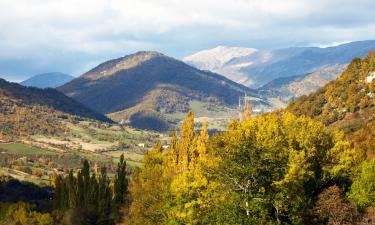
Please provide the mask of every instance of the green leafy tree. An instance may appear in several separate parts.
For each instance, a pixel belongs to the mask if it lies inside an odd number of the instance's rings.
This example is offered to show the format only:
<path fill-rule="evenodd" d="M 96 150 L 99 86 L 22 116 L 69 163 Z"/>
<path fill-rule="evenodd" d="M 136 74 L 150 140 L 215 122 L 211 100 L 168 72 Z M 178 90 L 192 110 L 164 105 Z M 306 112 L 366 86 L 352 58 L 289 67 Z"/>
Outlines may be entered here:
<path fill-rule="evenodd" d="M 371 159 L 371 160 L 366 161 L 361 165 L 359 173 L 354 179 L 354 181 L 350 189 L 350 194 L 349 192 L 348 198 L 359 207 L 361 208 L 359 209 L 364 209 L 369 206 L 375 202 L 375 159 Z"/>

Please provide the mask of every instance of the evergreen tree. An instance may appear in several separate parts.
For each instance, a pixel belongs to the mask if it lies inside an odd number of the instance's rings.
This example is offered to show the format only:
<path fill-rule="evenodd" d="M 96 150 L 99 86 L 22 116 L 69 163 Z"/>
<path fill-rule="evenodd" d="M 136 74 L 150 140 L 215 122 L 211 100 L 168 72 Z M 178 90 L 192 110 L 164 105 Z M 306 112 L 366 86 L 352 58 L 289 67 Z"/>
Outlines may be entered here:
<path fill-rule="evenodd" d="M 99 179 L 98 186 L 99 187 L 98 192 L 98 220 L 97 224 L 100 225 L 108 225 L 113 224 L 113 222 L 111 218 L 110 219 L 111 209 L 111 204 L 112 196 L 111 191 L 109 185 L 109 181 L 105 167 L 102 167 Z"/>
<path fill-rule="evenodd" d="M 84 162 L 82 170 L 83 183 L 84 195 L 83 200 L 84 198 L 84 206 L 88 206 L 88 205 L 90 201 L 90 182 L 90 166 L 88 161 L 86 160 L 84 160 Z"/>
<path fill-rule="evenodd" d="M 118 164 L 117 172 L 114 183 L 114 200 L 116 204 L 120 205 L 124 204 L 126 200 L 126 196 L 128 183 L 126 176 L 126 162 L 124 158 L 124 157 L 123 153 L 120 158 L 120 160 Z"/>
<path fill-rule="evenodd" d="M 78 171 L 77 176 L 77 206 L 80 207 L 84 207 L 84 199 L 85 191 L 83 178 L 82 173 L 81 171 Z"/>

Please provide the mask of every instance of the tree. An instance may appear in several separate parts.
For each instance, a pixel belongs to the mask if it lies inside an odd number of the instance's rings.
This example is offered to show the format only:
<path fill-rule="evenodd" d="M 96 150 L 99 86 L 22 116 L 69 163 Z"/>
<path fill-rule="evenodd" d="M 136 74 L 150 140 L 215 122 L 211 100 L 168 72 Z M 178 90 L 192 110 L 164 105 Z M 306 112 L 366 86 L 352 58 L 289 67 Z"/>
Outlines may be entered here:
<path fill-rule="evenodd" d="M 275 223 L 282 223 L 303 224 L 304 213 L 310 206 L 310 199 L 314 196 L 314 191 L 322 185 L 324 177 L 330 177 L 331 168 L 337 164 L 327 163 L 332 148 L 347 144 L 342 139 L 336 140 L 334 136 L 323 124 L 304 117 L 297 117 L 289 113 L 280 114 L 272 113 L 253 118 L 235 126 L 219 138 L 215 151 L 221 159 L 221 163 L 216 171 L 218 179 L 226 184 L 240 200 L 238 203 L 244 214 L 238 216 L 248 218 L 248 223 L 256 224 Z M 254 222 L 252 218 L 264 218 Z"/>
<path fill-rule="evenodd" d="M 371 205 L 373 206 L 368 207 L 365 214 L 363 216 L 360 222 L 359 221 L 359 225 L 371 225 L 375 224 L 375 205 Z"/>
<path fill-rule="evenodd" d="M 54 205 L 54 209 L 58 211 L 58 215 L 63 217 L 63 223 L 71 225 L 81 225 L 85 224 L 106 225 L 115 224 L 111 215 L 113 206 L 112 189 L 110 185 L 110 181 L 107 175 L 106 167 L 102 167 L 99 175 L 97 177 L 93 172 L 90 177 L 90 170 L 89 163 L 85 160 L 82 170 L 77 172 L 77 177 L 75 177 L 72 169 L 66 177 L 60 176 L 56 177 L 55 182 Z M 120 164 L 124 167 L 124 160 Z"/>
<path fill-rule="evenodd" d="M 371 159 L 362 163 L 359 173 L 354 179 L 354 181 L 350 189 L 350 194 L 349 192 L 348 198 L 354 203 L 361 209 L 363 210 L 375 202 L 375 159 Z"/>
<path fill-rule="evenodd" d="M 109 180 L 107 174 L 106 168 L 102 166 L 98 183 L 99 187 L 98 192 L 98 201 L 97 205 L 98 209 L 98 219 L 97 224 L 100 225 L 109 225 L 114 224 L 112 218 L 110 218 L 112 206 L 111 204 L 112 198 L 112 193 L 109 186 Z"/>
<path fill-rule="evenodd" d="M 337 186 L 331 186 L 323 191 L 318 197 L 314 210 L 315 214 L 317 215 L 321 222 L 324 222 L 329 225 L 349 225 L 356 224 L 359 218 L 359 213 L 357 212 L 356 207 L 344 198 L 344 194 L 341 189 Z"/>
<path fill-rule="evenodd" d="M 120 205 L 125 203 L 126 199 L 126 195 L 128 183 L 126 176 L 126 162 L 124 158 L 124 157 L 123 153 L 120 157 L 120 160 L 118 164 L 117 173 L 114 182 L 114 199 L 115 203 Z"/>
<path fill-rule="evenodd" d="M 51 225 L 53 224 L 53 220 L 50 214 L 46 213 L 40 213 L 36 211 L 34 211 L 32 207 L 29 204 L 20 202 L 22 203 L 17 203 L 11 211 L 12 212 L 8 212 L 8 217 L 6 221 L 0 221 L 2 222 L 6 222 L 3 224 L 14 225 Z"/>
<path fill-rule="evenodd" d="M 166 220 L 167 216 L 166 203 L 166 197 L 165 193 L 168 185 L 165 181 L 163 175 L 163 158 L 162 147 L 160 143 L 157 143 L 154 148 L 146 153 L 144 159 L 144 164 L 141 170 L 137 168 L 132 175 L 130 181 L 129 191 L 132 197 L 132 201 L 129 212 L 129 218 L 128 220 L 129 224 L 138 224 L 142 225 L 153 224 L 163 224 Z"/>

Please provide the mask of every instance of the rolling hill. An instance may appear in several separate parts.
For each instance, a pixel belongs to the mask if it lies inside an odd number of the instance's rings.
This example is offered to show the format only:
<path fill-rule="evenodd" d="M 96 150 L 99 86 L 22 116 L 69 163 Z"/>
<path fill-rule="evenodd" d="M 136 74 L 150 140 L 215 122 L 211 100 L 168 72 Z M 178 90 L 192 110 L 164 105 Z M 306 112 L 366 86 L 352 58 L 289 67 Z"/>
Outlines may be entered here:
<path fill-rule="evenodd" d="M 318 91 L 307 96 L 303 96 L 291 103 L 286 110 L 292 112 L 297 115 L 305 115 L 321 121 L 325 124 L 339 129 L 343 131 L 351 142 L 351 145 L 360 151 L 363 151 L 372 157 L 375 156 L 375 64 L 375 52 L 371 51 L 367 57 L 362 59 L 358 58 L 354 59 L 342 75 L 335 80 L 330 82 Z"/>
<path fill-rule="evenodd" d="M 34 87 L 41 88 L 55 88 L 60 86 L 76 78 L 70 75 L 58 72 L 52 72 L 50 73 L 46 73 L 40 74 L 33 76 L 26 80 L 21 82 L 20 84 L 24 86 Z"/>
<path fill-rule="evenodd" d="M 336 65 L 347 64 L 355 57 L 363 57 L 371 50 L 375 50 L 375 41 L 361 41 L 344 44 L 337 46 L 324 48 L 314 47 L 295 47 L 272 50 L 259 50 L 253 49 L 250 51 L 245 51 L 246 48 L 232 48 L 226 47 L 225 49 L 231 49 L 231 57 L 221 53 L 217 48 L 209 50 L 205 50 L 184 58 L 184 61 L 191 65 L 195 66 L 200 69 L 209 70 L 220 73 L 228 78 L 252 88 L 258 88 L 276 79 L 287 77 L 302 76 L 319 70 L 323 68 Z M 222 61 L 222 64 L 216 64 L 213 68 L 211 61 Z M 236 56 L 236 51 L 242 52 Z"/>
<path fill-rule="evenodd" d="M 191 103 L 197 103 L 208 111 L 220 111 L 230 108 L 234 108 L 238 102 L 238 98 L 246 93 L 253 97 L 255 107 L 271 107 L 268 102 L 258 97 L 255 91 L 234 82 L 220 75 L 211 72 L 198 70 L 182 62 L 157 52 L 139 52 L 134 54 L 105 62 L 99 65 L 81 76 L 58 88 L 58 90 L 99 112 L 107 114 L 116 121 L 129 121 L 133 126 L 146 129 L 166 130 L 169 126 L 167 114 L 174 116 L 178 113 L 186 113 L 191 107 Z"/>
<path fill-rule="evenodd" d="M 4 138 L 6 139 L 13 138 L 24 135 L 28 136 L 30 135 L 43 133 L 44 134 L 50 134 L 63 131 L 65 129 L 62 123 L 66 119 L 70 117 L 81 117 L 109 122 L 112 120 L 90 109 L 78 102 L 66 96 L 54 89 L 41 89 L 30 87 L 25 87 L 15 83 L 10 83 L 0 78 L 0 139 Z"/>

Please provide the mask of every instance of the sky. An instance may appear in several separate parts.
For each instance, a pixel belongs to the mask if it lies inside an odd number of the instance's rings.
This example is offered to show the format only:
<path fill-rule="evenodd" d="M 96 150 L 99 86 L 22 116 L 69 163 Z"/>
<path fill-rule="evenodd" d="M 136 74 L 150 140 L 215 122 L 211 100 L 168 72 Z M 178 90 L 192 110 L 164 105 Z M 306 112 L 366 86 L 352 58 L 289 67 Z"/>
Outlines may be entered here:
<path fill-rule="evenodd" d="M 369 0 L 0 0 L 0 77 L 12 81 L 19 81 L 39 73 L 58 71 L 78 76 L 100 63 L 107 60 L 143 50 L 154 50 L 176 58 L 181 58 L 200 50 L 215 47 L 219 45 L 271 49 L 295 46 L 318 46 L 325 47 L 358 40 L 375 40 L 375 0 Z"/>

